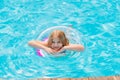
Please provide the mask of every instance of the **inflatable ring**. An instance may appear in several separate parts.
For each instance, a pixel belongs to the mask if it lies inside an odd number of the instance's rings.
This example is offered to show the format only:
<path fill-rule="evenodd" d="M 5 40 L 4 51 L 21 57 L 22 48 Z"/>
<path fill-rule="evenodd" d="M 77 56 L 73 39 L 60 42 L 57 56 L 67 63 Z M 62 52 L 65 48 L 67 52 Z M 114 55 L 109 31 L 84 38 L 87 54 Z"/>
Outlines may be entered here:
<path fill-rule="evenodd" d="M 45 55 L 41 49 L 37 49 L 36 51 L 38 56 L 43 57 L 45 57 Z M 47 41 L 49 39 L 47 38 L 46 38 L 42 41 Z"/>
<path fill-rule="evenodd" d="M 81 44 L 80 35 L 80 33 L 76 30 L 71 27 L 67 26 L 69 27 L 65 26 L 53 26 L 55 27 L 51 27 L 47 29 L 40 33 L 38 37 L 37 36 L 37 40 L 44 41 L 46 41 L 51 33 L 55 30 L 60 30 L 64 32 L 69 41 L 69 42 L 75 44 L 73 43 L 77 44 Z M 45 57 L 49 55 L 47 54 L 41 49 L 37 49 L 36 51 L 38 56 Z"/>

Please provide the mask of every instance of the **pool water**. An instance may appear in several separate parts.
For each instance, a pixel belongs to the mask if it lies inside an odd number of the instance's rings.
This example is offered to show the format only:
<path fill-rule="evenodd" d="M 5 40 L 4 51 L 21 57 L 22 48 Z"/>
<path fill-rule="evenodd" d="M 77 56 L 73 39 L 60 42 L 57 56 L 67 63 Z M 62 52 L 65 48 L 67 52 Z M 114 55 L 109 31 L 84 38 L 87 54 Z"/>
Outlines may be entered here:
<path fill-rule="evenodd" d="M 1 0 L 0 3 L 0 78 L 9 79 L 11 78 L 17 80 L 22 80 L 30 78 L 61 78 L 66 77 L 75 78 L 90 77 L 105 76 L 120 75 L 120 1 L 118 0 L 92 0 L 94 1 L 86 0 L 56 0 Z M 64 25 L 69 27 L 69 25 L 73 25 L 72 27 L 80 33 L 80 35 L 76 35 L 73 37 L 77 40 L 79 39 L 75 37 L 79 37 L 86 49 L 82 52 L 68 51 L 67 54 L 71 54 L 69 56 L 57 57 L 51 57 L 53 58 L 45 57 L 41 57 L 37 56 L 33 48 L 29 46 L 28 45 L 28 41 L 33 40 L 35 40 L 40 33 L 45 30 L 53 26 L 62 26 L 60 25 Z"/>

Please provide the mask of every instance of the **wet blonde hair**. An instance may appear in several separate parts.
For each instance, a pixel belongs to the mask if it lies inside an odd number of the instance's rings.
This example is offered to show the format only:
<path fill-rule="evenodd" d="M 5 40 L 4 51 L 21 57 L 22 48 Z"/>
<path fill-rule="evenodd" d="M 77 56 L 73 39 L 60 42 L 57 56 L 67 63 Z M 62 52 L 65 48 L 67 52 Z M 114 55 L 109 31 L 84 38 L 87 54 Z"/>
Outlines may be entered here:
<path fill-rule="evenodd" d="M 63 31 L 59 30 L 54 30 L 56 31 L 53 31 L 49 37 L 48 42 L 48 44 L 49 48 L 52 44 L 52 41 L 54 37 L 60 38 L 58 39 L 62 42 L 63 46 L 65 46 L 69 45 L 69 41 L 66 37 L 65 33 Z"/>

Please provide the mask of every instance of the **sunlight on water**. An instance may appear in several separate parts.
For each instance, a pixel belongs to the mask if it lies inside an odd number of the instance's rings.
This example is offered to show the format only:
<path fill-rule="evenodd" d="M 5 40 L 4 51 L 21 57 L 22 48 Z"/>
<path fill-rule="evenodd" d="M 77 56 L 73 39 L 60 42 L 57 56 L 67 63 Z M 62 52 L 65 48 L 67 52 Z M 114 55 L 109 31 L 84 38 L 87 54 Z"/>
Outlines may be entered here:
<path fill-rule="evenodd" d="M 85 77 L 100 76 L 104 76 L 119 75 L 120 73 L 120 58 L 120 21 L 120 2 L 116 0 L 112 1 L 105 0 L 105 1 L 95 1 L 83 0 L 85 1 L 77 0 L 76 1 L 70 0 L 62 0 L 58 1 L 52 0 L 53 1 L 43 0 L 19 0 L 21 1 L 15 0 L 1 0 L 0 3 L 0 59 L 0 78 L 4 78 L 8 79 L 10 78 L 14 78 L 17 80 L 20 78 L 24 79 L 23 80 L 28 78 L 49 77 L 53 78 L 54 77 L 69 77 L 74 78 Z M 28 46 L 28 41 L 37 39 L 40 34 L 45 31 L 46 31 L 42 37 L 50 35 L 47 31 L 48 28 L 48 30 L 54 26 L 56 26 L 56 28 L 58 28 L 57 26 L 65 26 L 68 28 L 63 28 L 64 31 L 69 38 L 70 39 L 70 43 L 77 43 L 81 44 L 85 46 L 85 50 L 82 52 L 69 51 L 67 52 L 68 56 L 56 57 L 47 57 L 43 58 L 38 56 L 35 51 L 32 47 Z"/>

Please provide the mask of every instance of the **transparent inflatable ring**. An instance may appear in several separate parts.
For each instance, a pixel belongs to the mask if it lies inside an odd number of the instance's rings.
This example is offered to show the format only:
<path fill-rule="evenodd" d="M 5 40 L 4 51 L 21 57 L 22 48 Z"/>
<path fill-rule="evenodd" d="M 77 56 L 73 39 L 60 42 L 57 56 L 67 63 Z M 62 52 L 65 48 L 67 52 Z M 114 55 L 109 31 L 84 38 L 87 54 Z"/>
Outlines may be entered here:
<path fill-rule="evenodd" d="M 69 43 L 71 43 L 75 44 L 73 43 L 77 44 L 81 44 L 82 42 L 81 43 L 80 33 L 75 29 L 71 27 L 67 26 L 56 26 L 48 28 L 41 32 L 40 33 L 38 37 L 37 36 L 37 40 L 44 41 L 48 40 L 48 38 L 53 31 L 56 30 L 60 30 L 64 32 L 69 41 Z M 37 49 L 36 52 L 38 56 L 43 57 L 49 56 L 51 55 L 54 56 L 51 54 L 49 54 L 45 52 L 45 51 L 41 49 Z"/>

